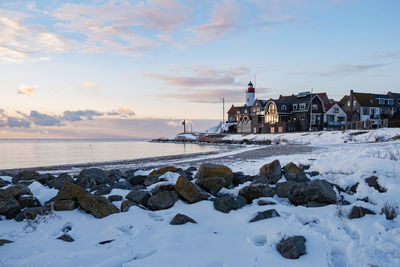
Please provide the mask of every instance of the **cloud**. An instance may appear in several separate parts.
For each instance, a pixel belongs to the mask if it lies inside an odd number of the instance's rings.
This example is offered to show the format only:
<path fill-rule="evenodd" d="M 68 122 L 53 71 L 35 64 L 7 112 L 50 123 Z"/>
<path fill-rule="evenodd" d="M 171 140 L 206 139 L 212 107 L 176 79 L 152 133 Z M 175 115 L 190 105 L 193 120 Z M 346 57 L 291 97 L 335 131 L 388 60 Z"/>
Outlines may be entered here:
<path fill-rule="evenodd" d="M 57 34 L 46 31 L 44 27 L 25 24 L 26 16 L 27 15 L 0 9 L 0 61 L 19 63 L 29 61 L 35 61 L 48 60 L 48 57 L 44 56 L 44 54 L 55 53 L 61 53 L 67 50 L 68 46 L 63 39 Z"/>
<path fill-rule="evenodd" d="M 26 128 L 30 127 L 30 121 L 26 119 L 17 117 L 9 116 L 4 110 L 0 109 L 0 127 L 7 127 L 5 126 L 11 127 Z"/>
<path fill-rule="evenodd" d="M 61 126 L 62 124 L 60 119 L 58 116 L 52 115 L 47 114 L 38 112 L 39 111 L 32 110 L 29 115 L 30 116 L 26 116 L 29 120 L 38 126 Z"/>
<path fill-rule="evenodd" d="M 101 89 L 101 86 L 95 82 L 91 81 L 85 81 L 81 83 L 80 83 L 79 87 L 82 89 L 94 90 L 92 91 L 96 92 Z"/>
<path fill-rule="evenodd" d="M 219 39 L 226 34 L 239 26 L 236 24 L 238 23 L 239 5 L 234 1 L 230 0 L 226 0 L 221 3 L 214 5 L 212 9 L 211 21 L 209 23 L 197 26 L 192 28 L 192 33 L 193 31 L 195 37 L 191 38 L 192 43 L 198 44 L 202 44 L 210 41 L 214 41 Z"/>
<path fill-rule="evenodd" d="M 168 121 L 167 120 L 166 125 L 176 128 L 181 126 L 182 125 L 182 121 Z"/>
<path fill-rule="evenodd" d="M 93 120 L 94 116 L 95 117 L 103 116 L 105 114 L 102 112 L 100 112 L 92 110 L 79 110 L 75 111 L 64 111 L 62 118 L 63 120 L 71 122 L 80 121 L 85 119 L 88 120 Z"/>
<path fill-rule="evenodd" d="M 21 94 L 31 96 L 35 95 L 36 92 L 34 88 L 35 88 L 39 87 L 36 85 L 34 86 L 20 85 L 17 91 L 17 94 Z"/>
<path fill-rule="evenodd" d="M 390 64 L 391 63 L 373 63 L 371 64 L 341 64 L 332 66 L 329 70 L 322 72 L 320 72 L 316 73 L 320 76 L 345 76 L 357 74 L 366 72 L 370 70 L 381 68 Z"/>

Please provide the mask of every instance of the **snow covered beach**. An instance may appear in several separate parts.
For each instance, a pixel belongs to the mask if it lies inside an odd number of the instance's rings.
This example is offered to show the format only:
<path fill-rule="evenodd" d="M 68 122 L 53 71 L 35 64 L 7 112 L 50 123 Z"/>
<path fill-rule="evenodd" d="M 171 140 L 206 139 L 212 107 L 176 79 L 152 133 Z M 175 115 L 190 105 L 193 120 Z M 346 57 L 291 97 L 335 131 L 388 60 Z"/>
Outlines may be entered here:
<path fill-rule="evenodd" d="M 275 191 L 274 195 L 256 198 L 251 203 L 225 213 L 216 209 L 213 201 L 205 200 L 191 204 L 183 195 L 168 209 L 153 210 L 139 205 L 133 205 L 125 212 L 114 213 L 100 219 L 89 213 L 84 212 L 82 207 L 71 211 L 53 211 L 49 214 L 21 221 L 7 220 L 3 215 L 0 224 L 0 239 L 14 241 L 0 246 L 0 266 L 7 266 L 224 266 L 398 266 L 400 262 L 400 224 L 399 217 L 389 220 L 380 211 L 388 205 L 398 211 L 400 192 L 400 141 L 395 140 L 399 133 L 397 129 L 383 129 L 360 134 L 350 135 L 332 131 L 330 140 L 324 134 L 316 133 L 307 135 L 297 134 L 281 136 L 269 135 L 274 140 L 280 140 L 280 144 L 262 147 L 254 145 L 200 156 L 125 165 L 124 168 L 145 169 L 131 171 L 131 177 L 108 170 L 123 167 L 117 165 L 107 166 L 107 177 L 118 178 L 110 189 L 104 196 L 119 195 L 123 199 L 111 202 L 119 209 L 132 189 L 117 188 L 116 183 L 131 182 L 134 177 L 148 177 L 152 171 L 168 164 L 183 169 L 184 173 L 172 169 L 158 176 L 154 183 L 147 182 L 144 189 L 154 195 L 161 191 L 172 191 L 180 175 L 195 178 L 201 164 L 208 163 L 222 164 L 230 168 L 234 175 L 233 185 L 223 188 L 210 198 L 217 199 L 226 194 L 238 196 L 243 188 L 261 184 Z M 260 167 L 279 159 L 282 168 L 291 162 L 302 168 L 310 181 L 324 180 L 335 185 L 334 190 L 338 204 L 323 205 L 318 207 L 307 205 L 294 205 L 291 198 L 277 196 L 278 185 L 288 180 L 285 173 L 277 183 L 268 183 L 260 178 Z M 305 236 L 305 254 L 296 259 L 286 259 L 275 249 L 281 240 L 293 236 Z M 42 205 L 60 192 L 48 181 L 38 178 L 30 184 L 26 183 L 32 194 L 39 200 Z M 366 208 L 375 212 L 356 219 L 348 218 L 353 206 Z M 169 225 L 177 213 L 187 215 L 197 222 L 180 225 Z M 271 209 L 275 210 L 280 216 L 249 223 L 258 213 Z M 366 183 L 366 178 L 376 177 L 382 192 Z M 75 241 L 67 243 L 56 238 L 67 233 Z M 13 181 L 11 176 L 0 176 L 5 181 Z M 259 134 L 245 139 L 265 138 Z M 3 190 L 13 186 L 8 184 L 0 188 Z M 196 183 L 196 179 L 190 181 Z"/>

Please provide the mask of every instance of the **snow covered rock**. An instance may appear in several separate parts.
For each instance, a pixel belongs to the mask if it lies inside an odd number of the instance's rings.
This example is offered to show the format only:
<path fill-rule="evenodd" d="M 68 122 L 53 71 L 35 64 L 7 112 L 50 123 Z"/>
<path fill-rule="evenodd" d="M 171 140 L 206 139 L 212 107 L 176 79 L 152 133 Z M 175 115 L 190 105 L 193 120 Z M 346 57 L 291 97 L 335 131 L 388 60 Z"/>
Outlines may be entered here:
<path fill-rule="evenodd" d="M 67 182 L 73 183 L 74 181 L 72 177 L 66 173 L 63 173 L 58 176 L 58 177 L 48 181 L 47 184 L 48 187 L 51 188 L 55 188 L 59 190 L 63 187 L 63 185 Z"/>
<path fill-rule="evenodd" d="M 209 193 L 213 195 L 216 195 L 223 187 L 225 183 L 225 179 L 218 177 L 215 177 L 211 178 L 205 178 L 198 180 L 197 180 L 196 184 Z"/>
<path fill-rule="evenodd" d="M 187 216 L 183 214 L 178 213 L 172 220 L 170 223 L 172 225 L 182 225 L 189 222 L 192 223 L 196 224 L 197 222 L 188 216 Z"/>
<path fill-rule="evenodd" d="M 224 213 L 228 213 L 232 210 L 236 210 L 241 208 L 247 204 L 247 203 L 246 199 L 241 196 L 225 195 L 216 199 L 214 202 L 214 207 L 215 209 Z"/>
<path fill-rule="evenodd" d="M 197 186 L 190 182 L 190 180 L 181 176 L 177 179 L 175 186 L 176 190 L 179 194 L 181 196 L 188 202 L 191 204 L 204 200 L 208 199 L 208 196 L 197 187 Z"/>
<path fill-rule="evenodd" d="M 280 217 L 279 213 L 274 209 L 270 209 L 262 212 L 258 212 L 249 222 L 256 222 L 262 220 L 276 217 Z"/>
<path fill-rule="evenodd" d="M 67 234 L 64 234 L 58 237 L 57 238 L 57 239 L 67 242 L 73 242 L 74 240 L 71 236 Z"/>
<path fill-rule="evenodd" d="M 137 205 L 132 201 L 130 200 L 124 200 L 123 202 L 122 200 L 121 207 L 121 212 L 127 212 L 131 206 Z"/>
<path fill-rule="evenodd" d="M 33 196 L 29 196 L 29 195 L 27 196 L 22 196 L 17 199 L 17 200 L 20 205 L 22 209 L 28 207 L 40 207 L 41 205 L 40 201 L 35 197 Z"/>
<path fill-rule="evenodd" d="M 179 199 L 178 194 L 177 192 L 173 191 L 163 191 L 153 196 L 149 199 L 147 203 L 147 207 L 153 210 L 157 210 L 168 209 L 173 206 L 178 199 Z"/>
<path fill-rule="evenodd" d="M 11 186 L 5 189 L 5 191 L 6 191 L 12 195 L 16 199 L 23 195 L 32 195 L 32 193 L 30 189 L 26 186 L 22 184 L 16 184 L 18 185 Z"/>
<path fill-rule="evenodd" d="M 8 185 L 9 184 L 11 183 L 7 181 L 0 178 L 0 188 L 1 188 Z"/>
<path fill-rule="evenodd" d="M 383 193 L 387 192 L 387 189 L 382 187 L 378 182 L 377 183 L 378 178 L 379 177 L 373 176 L 370 177 L 365 179 L 365 182 L 371 187 L 375 188 L 378 192 Z"/>
<path fill-rule="evenodd" d="M 265 165 L 261 167 L 260 171 L 260 175 L 263 176 L 267 177 L 268 180 L 270 184 L 274 184 L 279 180 L 281 179 L 282 175 L 282 169 L 279 160 L 276 160 L 271 163 Z"/>
<path fill-rule="evenodd" d="M 24 209 L 24 210 L 19 212 L 14 219 L 17 221 L 23 221 L 24 219 L 33 220 L 35 219 L 37 215 L 46 215 L 50 213 L 50 209 L 46 207 L 36 207 L 34 208 L 30 208 Z"/>
<path fill-rule="evenodd" d="M 256 185 L 250 185 L 242 188 L 239 192 L 239 196 L 241 196 L 245 198 L 248 204 L 252 203 L 253 200 L 262 197 L 272 197 L 276 194 L 275 193 L 274 189 L 269 187 L 268 185 L 258 184 Z"/>
<path fill-rule="evenodd" d="M 295 205 L 322 206 L 321 205 L 335 204 L 337 201 L 336 194 L 332 187 L 330 183 L 324 180 L 317 179 L 304 184 L 299 183 L 291 187 L 290 192 L 288 198 L 291 203 Z"/>
<path fill-rule="evenodd" d="M 202 164 L 199 168 L 199 169 L 195 176 L 196 179 L 211 178 L 216 177 L 220 177 L 225 179 L 225 187 L 229 187 L 232 183 L 233 179 L 233 173 L 231 169 L 223 165 L 211 164 Z"/>
<path fill-rule="evenodd" d="M 20 205 L 16 199 L 8 191 L 0 189 L 0 215 L 5 215 L 7 219 L 11 219 L 15 217 L 19 212 L 21 208 L 20 209 Z"/>
<path fill-rule="evenodd" d="M 233 185 L 236 186 L 244 183 L 250 181 L 252 182 L 254 180 L 254 176 L 246 175 L 245 175 L 241 172 L 235 172 L 233 175 Z"/>
<path fill-rule="evenodd" d="M 6 239 L 0 239 L 0 246 L 4 246 L 2 245 L 12 243 L 15 241 L 11 241 Z"/>
<path fill-rule="evenodd" d="M 87 212 L 92 214 L 94 217 L 98 218 L 102 218 L 110 215 L 119 212 L 119 209 L 115 206 L 106 198 L 102 196 L 93 196 L 89 194 L 83 194 L 78 196 L 78 202 L 81 208 Z"/>
<path fill-rule="evenodd" d="M 133 176 L 126 179 L 134 186 L 139 185 L 142 185 L 147 177 L 146 175 L 136 175 L 138 176 Z"/>
<path fill-rule="evenodd" d="M 109 197 L 108 195 L 108 199 L 110 200 L 110 202 L 118 201 L 122 201 L 123 197 L 120 195 L 111 195 Z"/>
<path fill-rule="evenodd" d="M 305 254 L 306 254 L 306 249 L 305 245 L 306 239 L 302 236 L 294 236 L 283 240 L 278 244 L 277 245 L 277 249 L 280 254 L 284 257 L 290 259 L 297 259 L 301 256 Z"/>
<path fill-rule="evenodd" d="M 291 162 L 284 167 L 284 172 L 286 180 L 290 181 L 299 182 L 305 182 L 309 181 L 309 180 L 303 170 L 301 170 L 298 166 Z"/>
<path fill-rule="evenodd" d="M 288 198 L 290 191 L 293 186 L 297 184 L 297 183 L 290 181 L 286 182 L 281 182 L 276 184 L 275 187 L 275 192 L 278 197 L 283 198 Z"/>
<path fill-rule="evenodd" d="M 147 206 L 147 203 L 151 196 L 147 189 L 135 189 L 137 190 L 132 190 L 131 192 L 127 194 L 125 198 L 137 204 L 144 205 L 142 206 Z"/>
<path fill-rule="evenodd" d="M 375 212 L 372 211 L 366 208 L 359 206 L 353 206 L 348 216 L 349 219 L 353 219 L 360 218 L 366 215 L 367 214 L 375 215 Z"/>

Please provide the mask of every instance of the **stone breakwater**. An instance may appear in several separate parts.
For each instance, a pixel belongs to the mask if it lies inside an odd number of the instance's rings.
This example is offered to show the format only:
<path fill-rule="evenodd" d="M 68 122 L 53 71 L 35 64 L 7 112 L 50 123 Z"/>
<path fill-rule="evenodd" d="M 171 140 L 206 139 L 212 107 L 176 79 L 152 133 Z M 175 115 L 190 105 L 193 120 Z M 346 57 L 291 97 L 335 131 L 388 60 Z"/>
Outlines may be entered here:
<path fill-rule="evenodd" d="M 256 201 L 260 207 L 276 205 L 276 200 L 268 201 L 259 198 L 272 197 L 276 196 L 280 199 L 287 199 L 291 205 L 310 208 L 335 204 L 339 206 L 352 204 L 345 198 L 357 192 L 358 183 L 345 189 L 321 179 L 309 179 L 319 173 L 308 171 L 309 166 L 297 165 L 292 162 L 283 167 L 277 159 L 261 167 L 258 175 L 249 175 L 239 172 L 233 172 L 228 166 L 207 163 L 203 164 L 198 168 L 192 167 L 185 169 L 169 166 L 153 170 L 147 174 L 139 169 L 135 169 L 123 171 L 116 169 L 105 171 L 98 168 L 83 169 L 79 174 L 73 176 L 67 173 L 56 176 L 26 170 L 19 173 L 2 172 L 0 176 L 12 177 L 11 181 L 0 179 L 0 215 L 7 220 L 28 221 L 55 214 L 59 211 L 66 211 L 78 209 L 90 214 L 99 219 L 109 216 L 115 213 L 126 212 L 134 205 L 146 210 L 154 211 L 172 208 L 179 199 L 190 205 L 202 201 L 212 201 L 215 210 L 224 213 L 239 209 Z M 306 253 L 306 237 L 300 236 L 287 236 L 275 245 L 277 250 L 284 258 L 297 259 Z M 59 191 L 56 196 L 41 203 L 31 191 L 29 187 L 34 181 L 48 187 Z M 251 223 L 281 216 L 274 208 L 267 208 L 258 213 L 246 223 Z M 347 218 L 352 219 L 359 218 L 374 212 L 361 206 L 354 206 Z M 187 223 L 197 224 L 195 220 L 184 214 L 179 213 L 171 220 L 170 225 L 181 225 Z M 378 177 L 372 176 L 364 180 L 366 184 L 381 193 L 385 193 L 387 189 L 378 184 Z M 125 197 L 118 195 L 110 195 L 112 189 L 121 189 L 129 192 Z M 56 238 L 66 242 L 73 242 L 73 238 L 66 233 Z M 12 240 L 0 240 L 0 246 L 12 242 Z M 386 219 L 394 219 L 388 215 Z"/>

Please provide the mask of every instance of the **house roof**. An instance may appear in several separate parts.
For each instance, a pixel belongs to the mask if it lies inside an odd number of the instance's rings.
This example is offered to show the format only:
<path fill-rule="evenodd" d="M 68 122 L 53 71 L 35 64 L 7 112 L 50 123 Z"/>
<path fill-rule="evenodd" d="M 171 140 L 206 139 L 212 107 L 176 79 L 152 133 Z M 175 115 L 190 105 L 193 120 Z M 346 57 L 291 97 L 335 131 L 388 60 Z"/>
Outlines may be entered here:
<path fill-rule="evenodd" d="M 334 106 L 334 105 L 340 103 L 336 101 L 330 101 L 326 106 L 325 104 L 326 111 L 327 111 Z"/>
<path fill-rule="evenodd" d="M 232 106 L 228 111 L 227 113 L 230 114 L 236 114 L 240 107 L 238 107 Z"/>
<path fill-rule="evenodd" d="M 354 91 L 353 95 L 354 97 L 361 106 L 378 107 L 379 107 L 379 105 L 374 96 L 372 95 L 374 94 L 366 93 L 355 93 Z"/>

